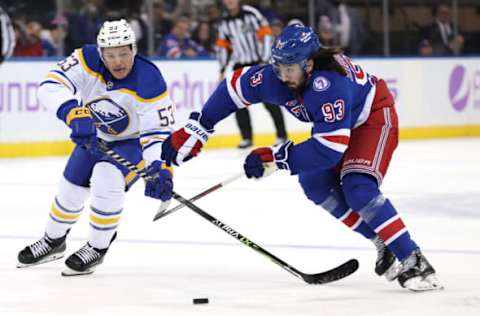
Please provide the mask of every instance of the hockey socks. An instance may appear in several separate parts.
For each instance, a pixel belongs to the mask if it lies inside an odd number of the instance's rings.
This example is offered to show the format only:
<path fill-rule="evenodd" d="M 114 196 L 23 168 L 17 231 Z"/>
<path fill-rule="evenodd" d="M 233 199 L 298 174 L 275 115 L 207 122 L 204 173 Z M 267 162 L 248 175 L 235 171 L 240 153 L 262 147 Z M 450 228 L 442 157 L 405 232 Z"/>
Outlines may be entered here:
<path fill-rule="evenodd" d="M 350 229 L 362 235 L 367 239 L 371 239 L 375 237 L 375 233 L 362 219 L 358 213 L 353 211 L 347 204 L 344 197 L 343 193 L 337 189 L 331 189 L 330 194 L 324 202 L 320 204 L 320 205 L 336 218 L 346 225 Z"/>
<path fill-rule="evenodd" d="M 390 201 L 383 196 L 379 190 L 376 180 L 371 176 L 360 174 L 350 174 L 343 178 L 343 190 L 348 203 L 351 207 L 359 211 L 361 217 L 395 255 L 401 262 L 419 247 L 416 244 L 411 238 L 409 233 L 405 225 Z"/>

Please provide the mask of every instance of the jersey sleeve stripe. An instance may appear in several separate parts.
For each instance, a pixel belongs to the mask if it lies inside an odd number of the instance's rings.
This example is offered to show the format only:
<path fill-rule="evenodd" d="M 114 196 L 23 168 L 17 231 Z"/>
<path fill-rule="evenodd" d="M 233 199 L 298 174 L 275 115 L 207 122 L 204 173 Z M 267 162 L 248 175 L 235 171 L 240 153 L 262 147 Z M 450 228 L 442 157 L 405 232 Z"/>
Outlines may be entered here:
<path fill-rule="evenodd" d="M 172 133 L 169 131 L 153 131 L 151 132 L 141 133 L 140 136 L 142 137 L 146 137 L 154 135 L 169 135 Z"/>
<path fill-rule="evenodd" d="M 348 146 L 350 135 L 350 129 L 339 129 L 333 131 L 322 133 L 317 133 L 313 134 L 314 138 L 323 145 L 333 150 L 341 153 L 345 152 Z"/>
<path fill-rule="evenodd" d="M 347 147 L 346 145 L 341 144 L 329 141 L 326 139 L 322 137 L 314 136 L 316 140 L 322 144 L 323 145 L 335 151 L 340 153 L 344 153 L 346 151 Z"/>
<path fill-rule="evenodd" d="M 239 80 L 244 72 L 250 67 L 245 67 L 247 68 L 240 68 L 236 70 L 228 76 L 227 81 L 227 88 L 230 96 L 238 108 L 244 108 L 252 104 L 246 100 L 243 96 L 241 88 L 241 80 Z"/>
<path fill-rule="evenodd" d="M 68 81 L 73 89 L 75 95 L 77 91 L 77 89 L 75 85 L 65 74 L 60 71 L 56 70 L 54 70 L 50 72 L 53 72 L 59 75 Z"/>
<path fill-rule="evenodd" d="M 313 134 L 316 135 L 323 137 L 328 136 L 343 136 L 350 137 L 351 131 L 350 129 L 346 128 L 342 128 L 336 130 L 325 132 L 317 132 Z"/>
<path fill-rule="evenodd" d="M 67 88 L 70 90 L 73 90 L 71 86 L 64 80 L 58 76 L 54 74 L 50 73 L 46 76 L 48 80 L 49 79 L 53 79 L 52 80 L 62 84 Z"/>
<path fill-rule="evenodd" d="M 349 141 L 349 137 L 347 136 L 323 136 L 323 138 L 331 142 L 347 145 L 348 145 Z"/>
<path fill-rule="evenodd" d="M 359 126 L 366 122 L 370 114 L 372 106 L 376 91 L 376 87 L 377 86 L 373 85 L 366 97 L 362 110 L 358 117 L 356 122 L 355 123 L 354 128 Z"/>
<path fill-rule="evenodd" d="M 50 80 L 45 80 L 41 82 L 40 85 L 41 86 L 43 86 L 45 84 L 51 84 L 62 85 L 62 84 L 56 81 Z"/>

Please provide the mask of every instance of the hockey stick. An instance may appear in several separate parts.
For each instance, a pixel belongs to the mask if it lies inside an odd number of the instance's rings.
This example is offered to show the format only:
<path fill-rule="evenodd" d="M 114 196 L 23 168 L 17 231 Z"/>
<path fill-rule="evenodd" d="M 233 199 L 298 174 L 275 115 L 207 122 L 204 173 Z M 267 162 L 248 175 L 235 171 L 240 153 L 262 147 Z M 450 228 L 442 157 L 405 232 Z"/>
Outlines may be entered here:
<path fill-rule="evenodd" d="M 189 199 L 190 202 L 193 202 L 211 193 L 244 176 L 246 174 L 243 172 L 235 175 L 215 185 L 204 191 Z M 168 206 L 172 200 L 170 200 L 161 203 L 159 209 L 154 217 L 153 221 L 155 221 L 186 206 L 186 205 L 181 203 L 173 208 L 167 211 Z M 265 163 L 265 172 L 264 177 L 273 174 L 277 169 L 274 163 Z"/>
<path fill-rule="evenodd" d="M 358 261 L 355 259 L 351 259 L 339 266 L 327 271 L 315 274 L 309 274 L 303 273 L 261 247 L 229 226 L 207 213 L 191 202 L 175 192 L 173 192 L 173 196 L 176 200 L 190 208 L 193 211 L 220 229 L 241 242 L 245 245 L 270 259 L 270 260 L 295 276 L 303 280 L 309 284 L 323 284 L 342 279 L 353 273 L 358 269 L 359 265 Z M 146 180 L 151 180 L 152 178 L 146 173 L 144 169 L 140 170 L 133 164 L 109 148 L 106 143 L 100 142 L 99 144 L 99 148 L 118 163 L 139 175 Z"/>
<path fill-rule="evenodd" d="M 194 202 L 199 199 L 223 187 L 232 182 L 241 178 L 245 175 L 243 171 L 211 187 L 189 199 L 190 202 Z M 186 206 L 185 204 L 180 204 L 172 208 L 167 211 L 168 206 L 166 203 L 162 203 L 159 209 L 152 220 L 155 221 L 176 211 Z"/>

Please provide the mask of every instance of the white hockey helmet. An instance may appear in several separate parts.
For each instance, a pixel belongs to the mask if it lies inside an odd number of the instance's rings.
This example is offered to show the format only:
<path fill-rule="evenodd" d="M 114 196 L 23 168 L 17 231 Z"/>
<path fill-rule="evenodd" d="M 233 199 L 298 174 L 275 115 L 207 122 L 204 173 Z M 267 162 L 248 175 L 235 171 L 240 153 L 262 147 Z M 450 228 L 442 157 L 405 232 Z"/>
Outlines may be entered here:
<path fill-rule="evenodd" d="M 99 31 L 97 38 L 97 47 L 99 51 L 100 56 L 102 56 L 101 48 L 119 47 L 122 46 L 131 45 L 134 57 L 137 52 L 136 40 L 134 31 L 129 24 L 124 18 L 120 20 L 108 21 L 104 22 L 102 26 Z"/>

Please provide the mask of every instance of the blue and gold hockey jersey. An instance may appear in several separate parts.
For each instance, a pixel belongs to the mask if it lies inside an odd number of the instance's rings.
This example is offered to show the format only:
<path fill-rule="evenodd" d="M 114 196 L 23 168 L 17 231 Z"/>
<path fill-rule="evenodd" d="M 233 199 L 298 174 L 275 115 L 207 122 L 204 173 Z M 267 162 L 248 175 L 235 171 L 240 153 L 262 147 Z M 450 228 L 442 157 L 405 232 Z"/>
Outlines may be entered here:
<path fill-rule="evenodd" d="M 147 163 L 159 159 L 161 151 L 161 143 L 172 132 L 174 105 L 169 97 L 165 81 L 157 67 L 145 58 L 136 55 L 133 67 L 129 75 L 122 80 L 118 80 L 113 77 L 105 66 L 100 57 L 95 45 L 87 45 L 79 49 L 75 50 L 73 54 L 57 64 L 56 68 L 50 71 L 40 85 L 38 96 L 40 103 L 49 109 L 55 111 L 65 102 L 74 99 L 84 106 L 89 108 L 96 126 L 98 137 L 107 141 L 112 141 L 139 138 L 143 148 L 143 156 Z"/>
<path fill-rule="evenodd" d="M 233 72 L 222 82 L 209 99 L 202 110 L 201 122 L 206 128 L 210 129 L 219 121 L 238 109 L 247 107 L 252 104 L 262 102 L 283 106 L 290 113 L 299 120 L 313 124 L 311 137 L 306 141 L 291 147 L 288 160 L 292 175 L 319 167 L 327 169 L 336 165 L 341 159 L 348 146 L 351 130 L 365 122 L 369 117 L 376 89 L 376 78 L 365 72 L 347 56 L 341 55 L 335 55 L 336 60 L 348 72 L 346 76 L 330 70 L 313 71 L 303 92 L 296 94 L 275 75 L 272 65 L 268 65 L 240 68 Z"/>

